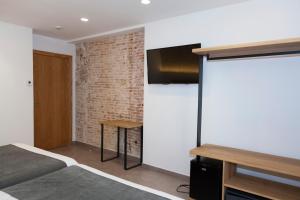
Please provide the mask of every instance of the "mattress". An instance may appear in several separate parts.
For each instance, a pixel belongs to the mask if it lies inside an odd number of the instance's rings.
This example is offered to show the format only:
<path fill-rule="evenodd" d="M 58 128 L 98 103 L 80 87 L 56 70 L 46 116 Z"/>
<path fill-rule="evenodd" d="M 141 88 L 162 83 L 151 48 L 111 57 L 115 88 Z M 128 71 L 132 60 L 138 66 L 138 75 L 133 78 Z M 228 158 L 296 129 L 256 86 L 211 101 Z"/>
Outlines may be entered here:
<path fill-rule="evenodd" d="M 169 200 L 183 200 L 179 198 L 166 193 L 136 184 L 102 172 L 84 165 L 74 165 L 76 166 L 67 167 L 47 175 L 42 176 L 38 178 L 3 189 L 0 193 L 0 199 L 7 200 L 40 200 L 44 199 L 51 200 L 55 200 L 59 199 L 66 200 L 79 200 L 83 199 L 94 200 Z"/>
<path fill-rule="evenodd" d="M 31 179 L 53 172 L 72 165 L 76 164 L 76 161 L 70 158 L 56 154 L 33 147 L 23 144 L 12 144 L 10 145 L 0 146 L 0 189 L 8 187 Z"/>

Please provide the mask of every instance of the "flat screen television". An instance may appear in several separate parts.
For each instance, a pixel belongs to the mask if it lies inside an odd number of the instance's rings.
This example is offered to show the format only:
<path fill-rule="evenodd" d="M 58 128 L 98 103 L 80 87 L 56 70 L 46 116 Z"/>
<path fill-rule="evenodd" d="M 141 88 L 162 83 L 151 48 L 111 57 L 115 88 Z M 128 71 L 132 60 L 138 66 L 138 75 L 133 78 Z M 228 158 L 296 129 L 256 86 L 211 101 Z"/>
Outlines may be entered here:
<path fill-rule="evenodd" d="M 192 53 L 192 49 L 201 47 L 201 44 L 190 44 L 192 45 L 179 46 L 166 48 L 147 50 L 148 79 L 148 84 L 197 84 L 199 80 L 199 68 L 200 60 L 198 55 Z"/>

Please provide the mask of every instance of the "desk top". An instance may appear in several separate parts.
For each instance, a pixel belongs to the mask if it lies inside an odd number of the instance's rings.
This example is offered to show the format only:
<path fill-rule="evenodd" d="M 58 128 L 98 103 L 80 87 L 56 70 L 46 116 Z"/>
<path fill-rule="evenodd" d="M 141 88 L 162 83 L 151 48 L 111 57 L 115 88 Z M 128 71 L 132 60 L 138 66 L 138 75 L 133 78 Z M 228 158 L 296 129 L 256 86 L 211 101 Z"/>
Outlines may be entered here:
<path fill-rule="evenodd" d="M 237 149 L 232 148 L 206 144 L 200 147 L 191 150 L 191 154 L 195 156 L 201 156 L 211 158 L 241 165 L 269 171 L 286 175 L 294 177 L 300 178 L 300 160 L 290 158 L 282 157 L 266 154 Z"/>
<path fill-rule="evenodd" d="M 137 128 L 143 126 L 143 123 L 131 121 L 123 120 L 106 120 L 104 121 L 100 121 L 100 124 L 102 124 L 110 126 L 114 126 L 122 128 L 126 128 L 130 129 L 131 128 Z"/>

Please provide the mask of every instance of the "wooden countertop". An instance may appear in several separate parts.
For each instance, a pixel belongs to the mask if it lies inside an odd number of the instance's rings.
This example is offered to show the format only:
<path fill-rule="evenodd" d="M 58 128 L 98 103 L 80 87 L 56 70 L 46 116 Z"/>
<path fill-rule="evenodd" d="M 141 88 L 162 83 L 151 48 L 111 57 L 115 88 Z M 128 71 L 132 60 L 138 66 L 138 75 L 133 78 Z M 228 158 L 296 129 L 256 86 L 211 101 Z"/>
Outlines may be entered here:
<path fill-rule="evenodd" d="M 193 53 L 197 54 L 201 56 L 208 56 L 211 58 L 222 58 L 238 56 L 247 56 L 251 55 L 253 56 L 261 54 L 283 53 L 290 52 L 299 52 L 300 50 L 300 38 L 290 38 L 288 39 L 287 39 L 267 41 L 248 43 L 232 45 L 219 46 L 215 47 L 203 48 L 193 49 Z"/>
<path fill-rule="evenodd" d="M 296 159 L 282 157 L 266 154 L 249 151 L 220 146 L 207 144 L 200 147 L 191 150 L 191 154 L 195 156 L 201 156 L 215 159 L 237 164 L 240 165 L 268 171 L 297 178 L 298 180 L 300 177 L 300 160 Z"/>
<path fill-rule="evenodd" d="M 114 126 L 124 128 L 129 128 L 127 129 L 133 128 L 137 128 L 143 126 L 143 123 L 131 121 L 123 120 L 108 120 L 104 121 L 101 121 L 98 123 L 110 126 Z"/>

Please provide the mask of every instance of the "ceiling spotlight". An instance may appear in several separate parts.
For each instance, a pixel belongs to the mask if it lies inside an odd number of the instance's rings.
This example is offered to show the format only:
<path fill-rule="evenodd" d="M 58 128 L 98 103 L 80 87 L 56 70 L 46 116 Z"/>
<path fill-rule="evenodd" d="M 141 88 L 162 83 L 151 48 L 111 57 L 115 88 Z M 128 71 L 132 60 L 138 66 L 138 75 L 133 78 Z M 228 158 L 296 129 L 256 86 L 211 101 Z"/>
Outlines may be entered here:
<path fill-rule="evenodd" d="M 56 26 L 55 28 L 56 30 L 60 30 L 64 28 L 61 26 Z"/>
<path fill-rule="evenodd" d="M 90 20 L 87 18 L 82 17 L 80 20 L 83 22 L 88 22 Z"/>
<path fill-rule="evenodd" d="M 141 3 L 145 5 L 149 5 L 151 2 L 151 0 L 141 0 Z"/>

